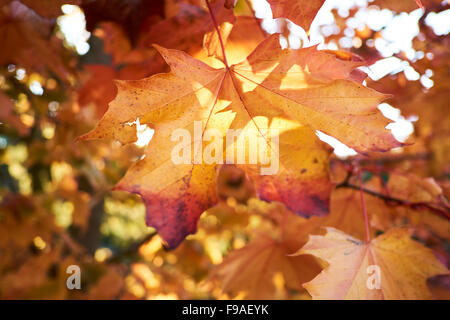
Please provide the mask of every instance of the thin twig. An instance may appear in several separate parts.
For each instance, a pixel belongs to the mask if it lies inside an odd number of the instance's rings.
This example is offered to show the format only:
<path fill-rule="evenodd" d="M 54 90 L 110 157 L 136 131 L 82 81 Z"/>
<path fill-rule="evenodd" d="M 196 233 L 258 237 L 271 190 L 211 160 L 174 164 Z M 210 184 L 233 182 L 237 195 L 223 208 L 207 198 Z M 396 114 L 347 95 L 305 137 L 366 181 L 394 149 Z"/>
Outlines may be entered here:
<path fill-rule="evenodd" d="M 375 191 L 364 188 L 361 188 L 361 186 L 352 184 L 347 181 L 342 182 L 344 183 L 339 184 L 335 187 L 336 189 L 341 188 L 348 188 L 358 190 L 362 190 L 363 192 L 383 200 L 389 203 L 396 203 L 396 204 L 410 207 L 413 209 L 417 209 L 424 208 L 428 209 L 444 218 L 450 220 L 450 215 L 447 211 L 443 209 L 437 208 L 428 203 L 424 202 L 409 202 L 409 201 L 382 194 Z"/>
<path fill-rule="evenodd" d="M 433 154 L 430 153 L 420 153 L 416 154 L 411 154 L 381 158 L 367 158 L 357 159 L 354 158 L 342 160 L 344 159 L 332 158 L 331 160 L 332 162 L 349 163 L 354 163 L 355 160 L 357 160 L 360 165 L 373 164 L 380 164 L 393 163 L 410 160 L 411 161 L 430 160 Z"/>

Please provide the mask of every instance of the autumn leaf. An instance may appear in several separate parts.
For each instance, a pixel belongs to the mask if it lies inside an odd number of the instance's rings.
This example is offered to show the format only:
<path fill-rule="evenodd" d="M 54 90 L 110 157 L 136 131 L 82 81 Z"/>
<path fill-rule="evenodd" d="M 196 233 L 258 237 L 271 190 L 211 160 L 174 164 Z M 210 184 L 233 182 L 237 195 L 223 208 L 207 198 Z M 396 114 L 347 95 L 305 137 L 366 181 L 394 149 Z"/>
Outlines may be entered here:
<path fill-rule="evenodd" d="M 281 128 L 275 128 L 266 121 L 259 127 L 256 116 L 267 117 L 271 122 L 276 118 L 292 119 L 305 128 L 299 128 L 315 142 L 313 130 L 319 130 L 332 135 L 359 151 L 384 150 L 400 145 L 384 127 L 388 122 L 376 109 L 377 104 L 386 97 L 353 81 L 345 80 L 360 63 L 341 60 L 330 54 L 317 51 L 314 47 L 297 50 L 282 50 L 279 43 L 279 36 L 275 35 L 262 42 L 245 61 L 229 68 L 214 69 L 180 51 L 156 47 L 171 67 L 173 73 L 157 75 L 140 81 L 117 82 L 119 93 L 96 128 L 80 139 L 113 138 L 123 143 L 130 143 L 136 140 L 135 127 L 129 124 L 137 118 L 155 129 L 155 134 L 148 147 L 147 157 L 132 167 L 118 185 L 116 189 L 137 193 L 142 196 L 147 207 L 147 224 L 156 227 L 169 246 L 174 247 L 188 234 L 195 232 L 197 219 L 202 212 L 216 203 L 215 180 L 217 163 L 223 163 L 224 158 L 210 164 L 174 164 L 171 158 L 172 150 L 178 143 L 169 141 L 174 130 L 181 128 L 188 130 L 194 139 L 202 138 L 204 132 L 210 128 L 218 130 L 220 137 L 225 137 L 227 129 L 248 129 L 274 152 L 272 144 L 261 133 L 270 129 L 287 130 L 284 122 L 280 121 Z M 307 173 L 308 169 L 299 171 L 306 178 L 304 183 L 298 183 L 292 191 L 298 194 L 309 188 L 310 201 L 304 205 L 297 203 L 286 204 L 304 215 L 324 214 L 327 210 L 327 195 L 314 184 L 315 179 L 325 180 L 319 168 L 324 168 L 327 159 L 318 151 L 320 155 L 309 157 L 298 150 L 295 160 L 308 160 L 308 166 L 318 166 Z M 269 189 L 276 188 L 278 193 L 288 192 L 280 188 L 292 189 L 288 182 L 277 181 L 261 181 L 257 187 L 258 193 L 263 195 L 266 200 L 288 201 Z M 283 174 L 289 175 L 299 164 L 280 155 Z M 191 160 L 202 155 L 192 149 Z M 293 144 L 285 138 L 280 144 Z M 289 138 L 296 139 L 299 135 L 299 131 Z M 192 146 L 196 141 L 189 141 L 186 146 Z M 302 150 L 309 155 L 310 148 Z"/>
<path fill-rule="evenodd" d="M 226 57 L 229 64 L 235 64 L 240 62 L 246 58 L 268 35 L 262 28 L 258 20 L 250 16 L 237 16 L 232 29 L 225 44 Z M 200 50 L 194 53 L 193 52 L 193 57 L 206 63 L 212 67 L 217 68 L 223 67 L 223 62 L 213 57 L 207 55 L 207 50 Z"/>
<path fill-rule="evenodd" d="M 412 177 L 396 174 L 391 174 L 387 186 L 379 177 L 375 176 L 363 184 L 363 188 L 371 193 L 364 193 L 364 199 L 369 221 L 371 238 L 379 231 L 384 232 L 395 227 L 407 227 L 414 231 L 416 235 L 425 231 L 446 240 L 450 235 L 450 224 L 443 213 L 446 209 L 442 202 L 446 201 L 442 194 L 442 190 L 434 195 L 426 191 L 426 187 L 434 189 L 434 192 L 439 191 L 438 186 L 428 180 L 423 181 L 417 177 Z M 332 191 L 330 201 L 330 215 L 321 218 L 320 226 L 335 228 L 358 239 L 363 239 L 366 235 L 365 224 L 359 186 L 350 182 L 351 187 L 338 187 Z M 400 189 L 390 188 L 398 183 Z M 404 205 L 399 201 L 404 201 Z"/>
<path fill-rule="evenodd" d="M 297 254 L 311 254 L 330 263 L 315 279 L 303 285 L 315 299 L 430 299 L 431 295 L 426 285 L 427 278 L 438 274 L 448 274 L 448 269 L 438 261 L 431 250 L 412 240 L 409 233 L 406 229 L 392 229 L 374 239 L 369 243 L 364 243 L 334 228 L 327 228 L 327 234 L 323 236 L 311 236 L 307 244 Z M 377 275 L 374 266 L 379 269 L 380 280 L 374 279 Z"/>
<path fill-rule="evenodd" d="M 306 219 L 297 216 L 279 204 L 266 204 L 257 201 L 249 209 L 249 213 L 256 209 L 274 221 L 274 227 L 278 231 L 272 236 L 265 233 L 260 233 L 248 244 L 242 248 L 231 252 L 220 265 L 215 268 L 210 275 L 210 279 L 220 279 L 222 284 L 222 291 L 228 293 L 232 297 L 241 293 L 245 293 L 245 299 L 272 299 L 276 291 L 281 289 L 285 286 L 290 289 L 301 291 L 303 283 L 310 280 L 319 273 L 320 267 L 313 257 L 306 255 L 293 257 L 289 255 L 296 251 L 296 247 L 301 246 L 306 242 L 306 236 L 311 229 L 317 226 Z"/>
<path fill-rule="evenodd" d="M 364 239 L 366 230 L 365 232 L 364 218 L 359 190 L 346 189 L 342 188 L 333 190 L 330 202 L 330 214 L 323 219 L 322 226 L 331 227 L 338 229 L 356 238 Z M 390 213 L 389 207 L 385 208 L 383 200 L 367 195 L 365 195 L 365 201 L 370 222 L 380 220 Z M 375 228 L 371 227 L 371 235 L 375 236 Z"/>
<path fill-rule="evenodd" d="M 381 195 L 402 201 L 406 205 L 394 207 L 395 215 L 390 215 L 389 219 L 406 220 L 407 226 L 419 229 L 424 229 L 439 236 L 444 239 L 449 239 L 450 236 L 449 207 L 448 201 L 444 194 L 442 188 L 432 177 L 424 178 L 411 174 L 391 173 L 386 184 L 382 184 L 375 179 L 371 179 L 366 186 L 367 189 Z M 385 203 L 384 205 L 378 205 L 378 211 L 382 210 L 386 218 L 386 213 L 393 210 L 393 206 Z"/>
<path fill-rule="evenodd" d="M 317 13 L 323 4 L 324 0 L 269 0 L 268 1 L 271 7 L 274 18 L 287 18 L 307 31 L 309 30 L 311 24 Z"/>
<path fill-rule="evenodd" d="M 132 49 L 132 44 L 125 31 L 119 24 L 112 22 L 101 22 L 93 32 L 96 37 L 100 38 L 103 42 L 103 49 L 107 54 L 111 55 L 114 64 L 118 65 L 123 64 L 130 62 L 130 57 Z"/>
<path fill-rule="evenodd" d="M 266 112 L 258 110 L 251 115 L 262 114 L 271 119 L 276 115 L 281 115 L 288 119 L 292 119 L 333 136 L 359 151 L 363 152 L 371 150 L 384 151 L 401 144 L 396 141 L 384 127 L 388 123 L 376 109 L 376 104 L 387 97 L 347 79 L 352 77 L 352 71 L 363 63 L 359 62 L 341 60 L 330 54 L 325 54 L 313 47 L 296 50 L 282 50 L 279 44 L 279 39 L 278 35 L 273 35 L 259 45 L 255 51 L 243 62 L 231 68 L 237 79 L 249 87 L 251 91 L 247 94 L 250 107 L 257 103 L 270 103 L 271 108 L 267 108 Z"/>
<path fill-rule="evenodd" d="M 244 299 L 449 299 L 450 181 L 450 118 L 448 96 L 450 89 L 450 37 L 443 26 L 449 1 L 433 0 L 362 1 L 272 0 L 262 6 L 250 0 L 0 0 L 0 299 L 8 299 Z M 283 49 L 279 46 L 298 47 L 298 27 L 310 35 L 318 13 L 331 21 L 313 30 L 323 43 L 298 50 Z M 379 79 L 366 74 L 379 59 L 394 60 L 400 67 Z M 358 152 L 346 158 L 323 141 L 327 134 Z M 413 128 L 414 144 L 397 142 L 389 132 L 405 134 Z M 75 138 L 95 128 L 81 139 L 102 138 L 106 140 L 74 143 Z M 270 24 L 276 24 L 280 36 L 267 34 Z M 398 50 L 406 37 L 413 50 Z M 81 290 L 68 290 L 70 280 L 75 285 L 81 279 Z M 404 23 L 394 38 L 389 31 L 400 23 Z M 262 19 L 272 11 L 276 21 Z M 395 18 L 377 21 L 381 13 Z M 379 110 L 397 121 L 392 125 Z"/>
<path fill-rule="evenodd" d="M 79 91 L 79 96 L 78 100 L 81 106 L 91 103 L 95 103 L 97 112 L 99 117 L 105 113 L 108 108 L 108 103 L 114 99 L 117 93 L 117 88 L 114 84 L 113 80 L 117 78 L 118 76 L 117 72 L 112 68 L 105 65 L 89 65 L 85 67 L 90 73 L 90 78 L 87 80 Z"/>
<path fill-rule="evenodd" d="M 202 49 L 204 43 L 207 49 L 210 54 L 215 54 L 219 48 L 217 33 L 210 15 L 207 10 L 202 7 L 181 2 L 179 6 L 179 10 L 176 15 L 163 20 L 147 28 L 142 29 L 137 40 L 136 48 L 151 48 L 153 44 L 158 44 L 166 48 L 176 49 L 185 51 L 191 54 L 194 54 Z M 216 0 L 211 5 L 211 10 L 216 16 L 216 24 L 224 31 L 225 29 L 228 35 L 234 22 L 233 10 L 224 8 L 224 0 Z M 226 44 L 226 35 L 221 33 L 224 44 Z M 172 30 L 170 38 L 166 34 L 167 30 Z"/>
<path fill-rule="evenodd" d="M 267 237 L 261 236 L 243 248 L 231 253 L 225 260 L 214 272 L 214 276 L 222 279 L 222 290 L 229 293 L 233 296 L 244 291 L 246 299 L 268 299 L 273 298 L 276 287 L 274 283 L 278 274 L 281 274 L 288 288 L 302 290 L 301 284 L 311 279 L 319 272 L 320 268 L 313 258 L 308 256 L 296 257 L 289 257 L 288 254 L 292 253 L 284 245 L 271 238 Z"/>
<path fill-rule="evenodd" d="M 449 205 L 443 194 L 442 188 L 439 185 L 432 177 L 422 178 L 412 174 L 408 174 L 392 173 L 389 177 L 386 187 L 392 197 L 404 199 L 412 203 L 421 204 L 427 204 L 435 208 L 449 208 Z"/>
<path fill-rule="evenodd" d="M 157 73 L 167 71 L 167 65 L 151 44 L 155 43 L 168 48 L 184 50 L 201 60 L 206 60 L 202 44 L 211 51 L 211 55 L 215 55 L 219 44 L 216 32 L 207 12 L 201 7 L 182 2 L 177 4 L 177 12 L 173 15 L 152 25 L 148 30 L 144 28 L 139 37 L 135 35 L 131 38 L 121 24 L 111 21 L 101 21 L 94 30 L 94 35 L 103 41 L 105 53 L 110 54 L 113 61 L 112 66 L 93 64 L 84 66 L 91 73 L 91 77 L 83 85 L 79 93 L 79 102 L 83 107 L 92 102 L 96 104 L 99 117 L 103 115 L 107 108 L 108 104 L 115 97 L 117 90 L 113 80 L 135 80 L 144 78 Z M 220 24 L 222 33 L 226 28 L 227 35 L 231 32 L 235 18 L 232 10 L 224 9 L 223 0 L 214 2 L 212 9 L 217 16 L 216 21 Z M 244 26 L 254 29 L 254 19 L 252 18 L 253 26 L 247 17 L 240 17 L 239 27 L 234 33 L 234 38 L 241 40 L 239 33 L 243 31 Z M 242 41 L 234 41 L 227 48 L 238 51 L 238 56 L 241 57 L 242 51 L 246 52 Z M 133 12 L 145 4 L 139 4 L 135 7 L 129 8 L 126 3 L 119 2 Z M 244 41 L 254 43 L 257 38 L 253 35 Z M 168 29 L 174 30 L 168 38 L 164 32 Z M 102 8 L 102 3 L 93 3 L 100 7 L 94 7 L 96 11 Z M 134 37 L 138 39 L 133 43 Z M 255 49 L 256 45 L 250 48 Z M 223 37 L 225 43 L 226 37 Z"/>
<path fill-rule="evenodd" d="M 274 117 L 268 126 L 268 120 L 254 117 L 253 123 L 259 128 L 269 128 L 269 132 L 275 132 L 279 135 L 278 170 L 276 174 L 262 175 L 261 173 L 264 168 L 261 164 L 254 165 L 248 164 L 238 164 L 237 166 L 244 170 L 254 183 L 259 197 L 264 200 L 282 202 L 292 210 L 306 216 L 316 215 L 320 217 L 329 213 L 329 197 L 332 189 L 332 185 L 329 178 L 328 159 L 331 151 L 322 141 L 318 140 L 314 132 L 308 126 L 302 126 L 297 123 Z M 248 134 L 249 138 L 248 145 L 252 144 L 251 140 L 258 134 Z M 274 136 L 268 135 L 266 140 L 272 140 Z M 243 131 L 244 136 L 247 132 L 248 126 Z"/>
<path fill-rule="evenodd" d="M 413 230 L 416 235 L 426 232 L 446 240 L 450 235 L 450 223 L 448 219 L 448 202 L 440 185 L 433 178 L 423 178 L 416 175 L 397 172 L 375 174 L 365 170 L 368 179 L 362 184 L 364 195 L 365 203 L 371 228 L 371 236 L 374 236 L 376 231 L 386 231 L 395 227 L 406 227 Z M 336 228 L 356 238 L 361 238 L 365 236 L 363 213 L 360 191 L 360 183 L 358 178 L 354 177 L 344 182 L 340 182 L 332 193 L 331 197 L 330 214 L 323 220 L 323 225 Z M 332 170 L 336 173 L 336 166 Z"/>

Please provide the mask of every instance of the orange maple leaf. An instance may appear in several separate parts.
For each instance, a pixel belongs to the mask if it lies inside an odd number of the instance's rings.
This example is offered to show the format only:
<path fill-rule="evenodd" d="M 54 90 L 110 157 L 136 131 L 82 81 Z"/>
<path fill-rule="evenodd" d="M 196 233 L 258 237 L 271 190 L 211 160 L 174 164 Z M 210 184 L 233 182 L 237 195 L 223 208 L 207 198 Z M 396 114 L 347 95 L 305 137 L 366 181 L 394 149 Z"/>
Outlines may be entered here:
<path fill-rule="evenodd" d="M 327 228 L 327 234 L 323 236 L 310 236 L 310 241 L 296 254 L 310 254 L 326 261 L 330 264 L 313 280 L 303 285 L 314 299 L 406 299 L 430 299 L 431 295 L 426 285 L 427 278 L 439 274 L 449 274 L 447 268 L 439 262 L 430 249 L 411 239 L 410 234 L 406 229 L 392 229 L 374 239 L 369 243 L 364 243 L 334 228 Z"/>
<path fill-rule="evenodd" d="M 308 255 L 294 256 L 290 255 L 307 241 L 307 235 L 318 226 L 319 220 L 306 219 L 298 216 L 288 210 L 280 203 L 267 203 L 260 201 L 249 201 L 249 213 L 256 213 L 273 221 L 268 232 L 262 232 L 261 228 L 257 229 L 255 238 L 248 244 L 242 248 L 231 252 L 220 265 L 215 268 L 210 275 L 210 279 L 220 279 L 222 284 L 222 291 L 233 296 L 245 293 L 245 299 L 272 299 L 277 290 L 283 289 L 282 286 L 299 291 L 303 289 L 302 284 L 313 279 L 320 271 L 320 266 L 314 257 Z"/>
<path fill-rule="evenodd" d="M 359 151 L 382 151 L 400 145 L 385 128 L 388 122 L 377 110 L 377 106 L 386 96 L 350 80 L 352 71 L 362 62 L 339 60 L 334 54 L 324 53 L 313 47 L 296 50 L 284 50 L 280 47 L 278 35 L 273 35 L 262 42 L 245 61 L 229 67 L 214 69 L 182 52 L 155 46 L 170 66 L 173 72 L 135 81 L 117 81 L 119 93 L 96 128 L 80 139 L 114 138 L 125 144 L 136 141 L 136 128 L 129 123 L 137 119 L 156 130 L 147 150 L 146 157 L 134 165 L 117 185 L 117 189 L 137 193 L 142 196 L 147 208 L 147 224 L 156 227 L 171 247 L 178 245 L 186 235 L 195 232 L 197 220 L 201 213 L 217 202 L 215 183 L 217 165 L 226 161 L 224 156 L 214 163 L 200 163 L 194 159 L 202 153 L 192 151 L 191 158 L 195 160 L 187 164 L 176 164 L 170 159 L 177 142 L 170 139 L 175 129 L 183 128 L 195 137 L 196 123 L 201 122 L 201 151 L 207 145 L 203 136 L 207 129 L 218 130 L 220 137 L 225 137 L 228 129 L 243 129 L 248 135 L 247 143 L 261 139 L 280 161 L 280 174 L 258 178 L 255 169 L 264 167 L 261 162 L 251 165 L 241 165 L 247 173 L 255 178 L 257 192 L 264 200 L 277 200 L 285 202 L 290 209 L 307 216 L 327 213 L 330 184 L 327 176 L 328 156 L 323 144 L 314 136 L 314 130 L 320 130 L 337 138 Z M 280 152 L 277 156 L 270 136 L 264 134 L 265 130 L 280 132 Z M 247 151 L 244 159 L 249 160 L 252 155 Z M 200 142 L 190 141 L 186 144 L 191 146 Z M 226 148 L 238 148 L 236 142 Z"/>

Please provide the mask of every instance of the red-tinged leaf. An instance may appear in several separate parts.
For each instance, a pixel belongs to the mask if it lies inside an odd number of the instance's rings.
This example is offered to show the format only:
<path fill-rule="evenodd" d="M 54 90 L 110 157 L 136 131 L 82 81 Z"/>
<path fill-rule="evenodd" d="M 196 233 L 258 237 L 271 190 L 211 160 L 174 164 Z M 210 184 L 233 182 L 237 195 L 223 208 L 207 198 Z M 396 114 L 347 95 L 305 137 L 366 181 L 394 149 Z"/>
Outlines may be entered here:
<path fill-rule="evenodd" d="M 314 215 L 327 213 L 330 186 L 327 175 L 327 151 L 314 135 L 316 129 L 333 135 L 345 143 L 361 151 L 384 150 L 400 145 L 385 128 L 388 122 L 375 108 L 385 96 L 348 79 L 353 69 L 362 63 L 337 59 L 335 55 L 317 51 L 315 47 L 296 50 L 281 50 L 278 36 L 274 35 L 262 42 L 246 60 L 227 69 L 214 69 L 182 52 L 157 47 L 173 71 L 168 74 L 159 74 L 143 80 L 118 82 L 119 93 L 96 128 L 80 139 L 114 138 L 123 143 L 136 141 L 135 127 L 129 124 L 137 119 L 155 129 L 155 134 L 148 147 L 145 158 L 132 167 L 118 185 L 118 189 L 137 193 L 142 196 L 147 207 L 147 224 L 156 227 L 170 247 L 175 247 L 188 234 L 195 232 L 197 219 L 203 211 L 216 203 L 215 178 L 217 165 L 226 161 L 226 152 L 237 147 L 237 142 L 227 146 L 219 161 L 209 164 L 193 161 L 199 153 L 192 147 L 196 141 L 185 142 L 191 156 L 189 163 L 175 164 L 171 158 L 173 149 L 179 144 L 170 138 L 175 129 L 184 128 L 196 140 L 195 130 L 216 129 L 224 140 L 228 129 L 243 129 L 250 141 L 257 141 L 271 150 L 271 155 L 280 160 L 280 171 L 274 171 L 272 177 L 260 179 L 256 178 L 258 193 L 268 200 L 282 201 L 302 215 Z M 254 164 L 248 160 L 255 157 L 255 149 L 247 148 L 244 164 L 239 165 L 251 176 L 256 176 L 256 169 L 266 167 L 260 159 Z M 275 142 L 262 132 L 280 131 L 280 151 L 276 147 Z M 300 147 L 289 157 L 295 140 L 302 141 L 307 148 Z M 208 141 L 201 141 L 203 151 Z M 304 196 L 297 195 L 298 201 L 293 197 L 296 192 Z M 202 124 L 196 129 L 195 121 Z M 292 121 L 291 126 L 285 121 Z"/>

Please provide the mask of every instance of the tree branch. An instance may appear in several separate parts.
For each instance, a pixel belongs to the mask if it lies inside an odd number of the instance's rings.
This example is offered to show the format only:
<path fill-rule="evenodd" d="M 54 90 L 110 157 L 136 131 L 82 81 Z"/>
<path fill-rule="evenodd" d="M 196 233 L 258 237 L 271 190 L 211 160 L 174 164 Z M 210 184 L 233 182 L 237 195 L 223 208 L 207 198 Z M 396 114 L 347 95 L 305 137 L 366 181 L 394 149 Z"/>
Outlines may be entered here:
<path fill-rule="evenodd" d="M 360 187 L 359 185 L 354 185 L 347 180 L 340 184 L 335 187 L 336 189 L 343 188 L 348 188 L 358 190 L 362 190 L 363 192 L 385 201 L 389 203 L 394 203 L 398 205 L 407 206 L 413 209 L 419 209 L 424 208 L 428 209 L 444 218 L 450 220 L 450 216 L 449 212 L 443 209 L 437 208 L 429 203 L 423 202 L 412 202 L 405 200 L 389 196 L 379 193 L 375 191 Z"/>

